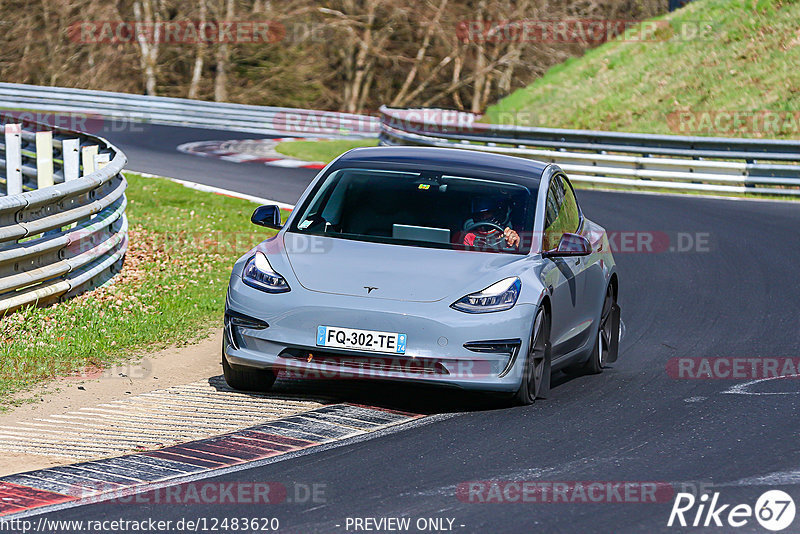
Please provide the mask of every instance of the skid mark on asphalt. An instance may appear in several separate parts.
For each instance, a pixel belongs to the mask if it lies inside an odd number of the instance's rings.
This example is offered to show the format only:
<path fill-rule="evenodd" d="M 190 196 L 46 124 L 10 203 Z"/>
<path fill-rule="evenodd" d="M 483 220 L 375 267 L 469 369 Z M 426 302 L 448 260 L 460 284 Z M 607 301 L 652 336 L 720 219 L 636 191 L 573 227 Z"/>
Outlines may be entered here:
<path fill-rule="evenodd" d="M 301 141 L 317 141 L 321 138 L 303 138 L 289 137 L 287 138 L 214 141 L 203 141 L 186 143 L 178 146 L 177 151 L 199 156 L 216 158 L 237 163 L 260 163 L 271 166 L 277 166 L 287 168 L 299 168 L 322 169 L 325 163 L 304 161 L 284 155 L 276 151 L 275 147 L 282 142 Z"/>
<path fill-rule="evenodd" d="M 369 434 L 423 417 L 417 414 L 345 404 L 322 406 L 222 435 L 116 458 L 108 458 L 27 472 L 0 479 L 0 516 L 22 513 L 41 507 L 57 505 L 76 505 L 146 491 L 158 484 L 176 483 L 185 478 L 270 458 Z"/>
<path fill-rule="evenodd" d="M 797 388 L 797 382 L 794 382 L 795 377 L 791 375 L 787 376 L 777 376 L 758 379 L 735 385 L 721 392 L 723 394 L 734 394 L 759 396 L 782 395 L 800 395 L 800 389 Z M 766 384 L 774 385 L 777 384 L 779 389 L 781 387 L 786 387 L 787 391 L 754 391 L 751 386 L 762 385 Z"/>
<path fill-rule="evenodd" d="M 80 460 L 119 455 L 134 451 L 154 449 L 225 433 L 320 408 L 324 404 L 291 395 L 261 395 L 233 391 L 220 376 L 211 379 L 138 395 L 127 399 L 85 408 L 72 412 L 24 422 L 11 426 L 0 426 L 0 453 L 20 453 L 71 458 Z"/>

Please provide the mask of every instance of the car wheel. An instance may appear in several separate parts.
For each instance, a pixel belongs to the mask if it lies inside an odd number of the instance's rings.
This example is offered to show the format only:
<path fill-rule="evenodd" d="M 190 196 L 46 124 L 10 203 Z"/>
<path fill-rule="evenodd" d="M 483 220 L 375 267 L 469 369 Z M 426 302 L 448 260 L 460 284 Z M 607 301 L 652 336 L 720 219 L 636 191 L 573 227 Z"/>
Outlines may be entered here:
<path fill-rule="evenodd" d="M 275 373 L 270 370 L 255 369 L 235 367 L 231 366 L 223 351 L 222 360 L 223 373 L 226 383 L 232 388 L 238 390 L 256 392 L 269 392 L 276 379 Z"/>
<path fill-rule="evenodd" d="M 522 405 L 530 405 L 538 398 L 546 398 L 550 389 L 551 360 L 549 336 L 550 332 L 550 323 L 548 315 L 541 308 L 537 313 L 534 321 L 534 325 L 528 352 L 526 356 L 521 385 L 514 397 L 515 404 Z"/>
<path fill-rule="evenodd" d="M 597 337 L 590 358 L 577 370 L 582 374 L 596 374 L 601 373 L 603 369 L 609 361 L 609 355 L 612 347 L 616 347 L 619 337 L 619 331 L 618 320 L 616 323 L 616 331 L 613 316 L 616 304 L 613 292 L 613 288 L 609 285 L 606 292 L 603 305 Z"/>

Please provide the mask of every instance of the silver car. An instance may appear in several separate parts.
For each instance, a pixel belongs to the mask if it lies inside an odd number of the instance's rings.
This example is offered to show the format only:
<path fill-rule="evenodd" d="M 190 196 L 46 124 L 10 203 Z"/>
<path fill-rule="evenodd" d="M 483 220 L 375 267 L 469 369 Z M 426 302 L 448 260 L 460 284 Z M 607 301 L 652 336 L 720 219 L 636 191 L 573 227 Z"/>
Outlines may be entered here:
<path fill-rule="evenodd" d="M 605 230 L 583 216 L 568 178 L 558 166 L 520 158 L 445 148 L 378 147 L 351 150 L 330 163 L 311 183 L 284 225 L 277 206 L 261 206 L 253 213 L 252 222 L 279 231 L 240 258 L 233 267 L 226 302 L 222 363 L 227 384 L 241 390 L 268 391 L 278 375 L 306 378 L 370 378 L 442 385 L 506 394 L 520 405 L 548 395 L 551 372 L 598 373 L 617 358 L 619 334 L 618 278 Z"/>

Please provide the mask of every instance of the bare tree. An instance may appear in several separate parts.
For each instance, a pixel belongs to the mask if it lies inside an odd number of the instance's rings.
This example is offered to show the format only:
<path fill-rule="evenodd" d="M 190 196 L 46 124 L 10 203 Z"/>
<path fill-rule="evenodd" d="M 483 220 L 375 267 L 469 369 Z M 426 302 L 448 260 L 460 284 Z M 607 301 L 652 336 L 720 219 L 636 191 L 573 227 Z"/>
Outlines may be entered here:
<path fill-rule="evenodd" d="M 230 56 L 229 51 L 229 45 L 223 38 L 217 47 L 216 62 L 216 73 L 214 89 L 214 99 L 219 102 L 228 100 L 228 72 Z M 225 21 L 232 22 L 235 16 L 235 9 L 234 0 L 226 0 L 225 17 Z"/>
<path fill-rule="evenodd" d="M 511 29 L 515 21 L 529 19 L 552 20 L 576 19 L 637 20 L 666 13 L 666 0 L 423 0 L 294 0 L 287 2 L 260 0 L 132 0 L 126 3 L 103 0 L 0 0 L 0 79 L 20 82 L 203 98 L 246 103 L 360 111 L 388 103 L 394 106 L 434 105 L 482 112 L 490 102 L 532 82 L 550 67 L 599 43 L 583 41 L 566 42 L 518 38 Z M 198 18 L 231 22 L 237 17 L 274 22 L 274 28 L 292 28 L 291 37 L 279 42 L 166 42 L 160 23 L 193 21 Z M 77 28 L 90 21 L 133 21 L 145 24 L 145 29 L 128 39 L 84 40 Z M 476 35 L 464 37 L 458 30 L 465 20 L 476 25 Z"/>
<path fill-rule="evenodd" d="M 156 5 L 154 10 L 153 0 L 136 0 L 133 4 L 134 16 L 137 23 L 145 24 L 145 28 L 152 28 L 152 32 L 138 30 L 136 37 L 139 46 L 141 57 L 141 68 L 144 77 L 145 91 L 146 95 L 156 95 L 156 85 L 158 69 L 158 55 L 160 43 L 163 1 L 156 0 Z"/>
<path fill-rule="evenodd" d="M 192 99 L 196 99 L 198 95 L 199 87 L 203 69 L 206 46 L 204 35 L 204 26 L 209 21 L 206 21 L 207 13 L 207 8 L 206 4 L 207 0 L 197 0 L 199 7 L 199 16 L 198 39 L 196 45 L 195 59 L 188 91 L 188 98 Z"/>
<path fill-rule="evenodd" d="M 486 68 L 486 54 L 483 38 L 478 38 L 475 49 L 476 56 L 474 80 L 470 112 L 479 113 L 481 110 L 481 99 L 482 93 L 487 76 L 491 70 Z M 478 16 L 476 21 L 479 27 L 483 28 L 484 22 L 485 2 L 481 1 L 478 7 Z"/>
<path fill-rule="evenodd" d="M 375 79 L 375 70 L 379 61 L 390 61 L 393 56 L 389 48 L 396 26 L 407 11 L 390 0 L 344 0 L 336 4 L 339 9 L 319 7 L 318 12 L 325 16 L 324 20 L 332 28 L 337 29 L 343 45 L 337 49 L 343 81 L 342 108 L 349 112 L 357 112 L 363 110 L 368 98 L 374 102 L 374 95 L 370 95 L 370 89 Z"/>

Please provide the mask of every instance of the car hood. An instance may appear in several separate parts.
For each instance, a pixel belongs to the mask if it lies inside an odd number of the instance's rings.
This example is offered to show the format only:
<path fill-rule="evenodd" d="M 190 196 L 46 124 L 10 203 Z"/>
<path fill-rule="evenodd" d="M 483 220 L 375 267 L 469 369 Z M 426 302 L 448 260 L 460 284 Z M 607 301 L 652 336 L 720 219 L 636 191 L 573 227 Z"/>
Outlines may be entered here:
<path fill-rule="evenodd" d="M 526 259 L 521 255 L 438 249 L 377 243 L 286 233 L 284 237 L 284 248 L 295 276 L 302 286 L 311 291 L 373 298 L 420 302 L 433 302 L 449 297 L 458 298 L 467 292 L 478 291 L 502 278 L 507 266 Z"/>

